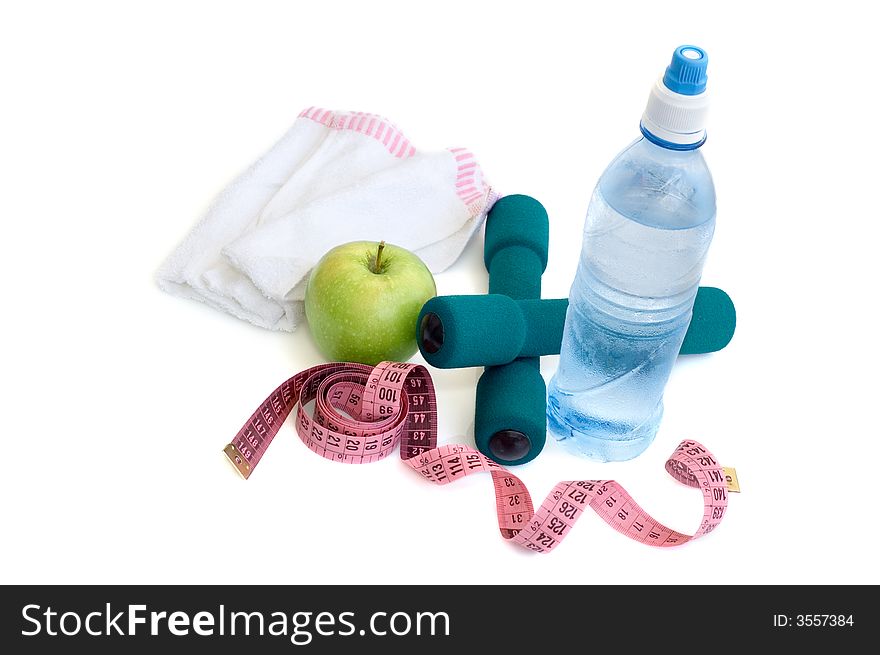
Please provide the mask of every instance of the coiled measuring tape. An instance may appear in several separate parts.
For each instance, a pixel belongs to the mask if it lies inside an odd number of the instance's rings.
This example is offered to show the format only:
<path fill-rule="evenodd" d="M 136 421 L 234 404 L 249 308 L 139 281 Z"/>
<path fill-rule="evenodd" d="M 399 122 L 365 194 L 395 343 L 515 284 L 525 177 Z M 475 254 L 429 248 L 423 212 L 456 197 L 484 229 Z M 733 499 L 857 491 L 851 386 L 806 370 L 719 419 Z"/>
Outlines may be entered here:
<path fill-rule="evenodd" d="M 612 480 L 584 480 L 559 482 L 536 511 L 529 493 L 522 480 L 474 449 L 464 445 L 437 445 L 437 409 L 433 382 L 425 367 L 410 363 L 382 362 L 374 368 L 361 364 L 338 363 L 315 366 L 288 379 L 263 402 L 223 451 L 244 479 L 250 476 L 288 416 L 296 409 L 296 430 L 303 442 L 318 455 L 343 463 L 370 463 L 386 458 L 399 443 L 402 461 L 431 482 L 443 485 L 482 471 L 490 473 L 495 492 L 498 526 L 503 537 L 531 551 L 550 552 L 566 537 L 588 506 L 619 532 L 641 543 L 661 547 L 677 546 L 712 532 L 722 520 L 728 503 L 728 475 L 706 448 L 693 440 L 682 441 L 666 463 L 666 470 L 678 481 L 703 492 L 704 512 L 700 528 L 693 536 L 667 528 L 644 511 L 618 483 Z M 304 407 L 313 400 L 315 406 L 310 416 Z"/>

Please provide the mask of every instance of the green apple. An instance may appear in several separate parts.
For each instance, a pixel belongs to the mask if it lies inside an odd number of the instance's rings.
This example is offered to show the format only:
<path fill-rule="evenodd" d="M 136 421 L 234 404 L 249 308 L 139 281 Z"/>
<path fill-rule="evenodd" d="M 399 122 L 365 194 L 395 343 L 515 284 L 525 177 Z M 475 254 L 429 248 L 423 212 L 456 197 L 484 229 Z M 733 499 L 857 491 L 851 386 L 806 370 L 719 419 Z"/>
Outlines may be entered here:
<path fill-rule="evenodd" d="M 436 286 L 432 275 L 425 264 L 413 253 L 401 247 L 383 242 L 357 241 L 337 246 L 325 254 L 311 272 L 305 296 L 305 310 L 311 332 L 322 354 L 331 361 L 350 361 L 373 365 L 385 360 L 406 361 L 416 352 L 416 323 L 419 312 L 426 301 L 436 295 Z"/>

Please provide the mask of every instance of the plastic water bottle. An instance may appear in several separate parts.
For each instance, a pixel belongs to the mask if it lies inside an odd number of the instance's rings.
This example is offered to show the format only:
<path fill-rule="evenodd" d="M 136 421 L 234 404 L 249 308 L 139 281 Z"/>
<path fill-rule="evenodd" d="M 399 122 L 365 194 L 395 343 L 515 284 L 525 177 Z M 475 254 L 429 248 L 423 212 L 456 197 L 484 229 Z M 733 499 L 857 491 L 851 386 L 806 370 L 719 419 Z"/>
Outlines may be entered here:
<path fill-rule="evenodd" d="M 713 181 L 699 148 L 705 140 L 707 54 L 699 47 L 683 45 L 675 50 L 671 63 L 651 91 L 641 123 L 642 137 L 623 150 L 610 164 L 598 182 L 587 213 L 580 261 L 570 294 L 558 369 L 548 388 L 548 429 L 562 444 L 583 455 L 601 461 L 627 460 L 643 452 L 656 436 L 663 410 L 663 390 L 688 327 L 707 251 L 714 232 L 716 205 Z"/>

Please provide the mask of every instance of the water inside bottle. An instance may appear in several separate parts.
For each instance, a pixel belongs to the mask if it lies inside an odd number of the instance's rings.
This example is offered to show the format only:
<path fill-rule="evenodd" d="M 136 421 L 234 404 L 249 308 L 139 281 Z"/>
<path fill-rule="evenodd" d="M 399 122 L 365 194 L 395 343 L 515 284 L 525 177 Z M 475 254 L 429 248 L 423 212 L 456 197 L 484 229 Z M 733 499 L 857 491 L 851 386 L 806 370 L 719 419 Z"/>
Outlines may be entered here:
<path fill-rule="evenodd" d="M 559 368 L 549 387 L 548 410 L 549 429 L 563 444 L 588 457 L 604 461 L 628 459 L 642 452 L 653 439 L 663 413 L 662 392 L 688 327 L 705 255 L 712 237 L 714 210 L 708 220 L 701 220 L 703 207 L 691 207 L 695 198 L 686 188 L 672 188 L 671 183 L 626 185 L 630 195 L 615 194 L 627 215 L 608 204 L 601 183 L 593 195 L 584 232 L 584 246 L 577 276 L 571 290 Z"/>

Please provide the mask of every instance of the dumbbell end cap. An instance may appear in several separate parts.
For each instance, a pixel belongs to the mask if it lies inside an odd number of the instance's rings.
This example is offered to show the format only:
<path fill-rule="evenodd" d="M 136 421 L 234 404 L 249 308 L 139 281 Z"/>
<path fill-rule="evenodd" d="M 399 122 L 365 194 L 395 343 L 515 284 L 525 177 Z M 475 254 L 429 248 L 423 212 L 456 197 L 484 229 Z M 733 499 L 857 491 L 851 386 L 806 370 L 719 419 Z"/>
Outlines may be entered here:
<path fill-rule="evenodd" d="M 439 316 L 433 312 L 426 312 L 422 318 L 420 325 L 420 337 L 419 342 L 427 353 L 431 354 L 435 354 L 442 348 L 445 337 L 445 333 L 443 323 Z"/>
<path fill-rule="evenodd" d="M 503 464 L 518 463 L 518 461 L 529 455 L 532 447 L 531 441 L 527 435 L 522 432 L 515 430 L 500 430 L 492 435 L 488 442 L 488 447 L 494 459 L 498 462 Z"/>

